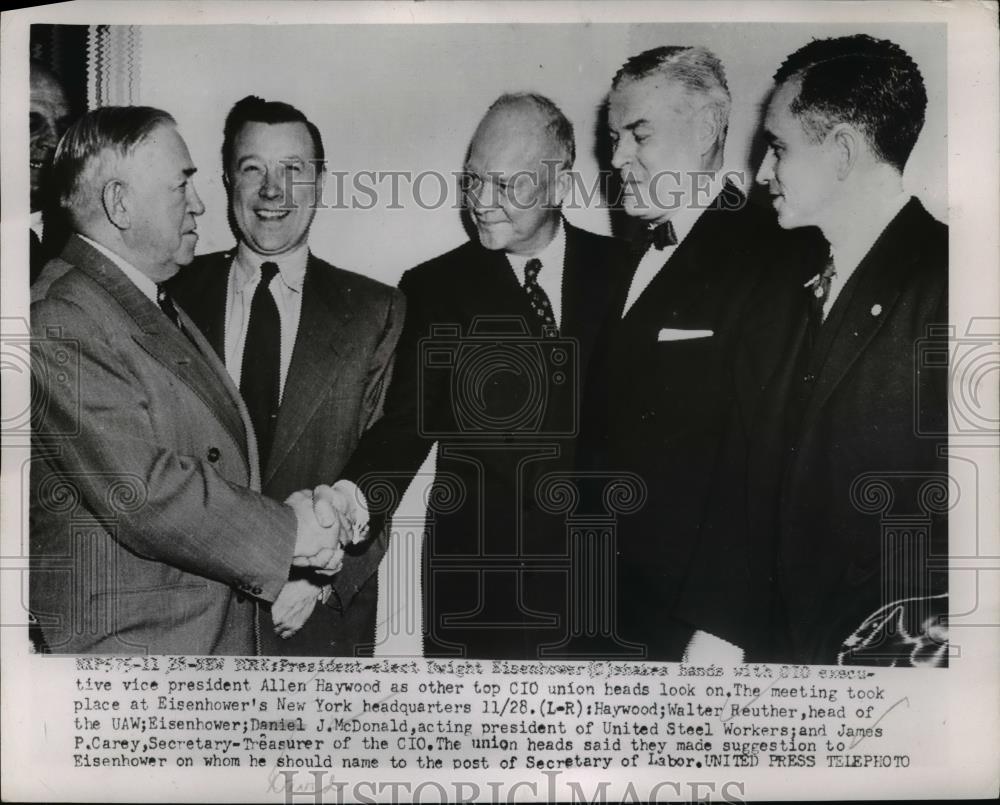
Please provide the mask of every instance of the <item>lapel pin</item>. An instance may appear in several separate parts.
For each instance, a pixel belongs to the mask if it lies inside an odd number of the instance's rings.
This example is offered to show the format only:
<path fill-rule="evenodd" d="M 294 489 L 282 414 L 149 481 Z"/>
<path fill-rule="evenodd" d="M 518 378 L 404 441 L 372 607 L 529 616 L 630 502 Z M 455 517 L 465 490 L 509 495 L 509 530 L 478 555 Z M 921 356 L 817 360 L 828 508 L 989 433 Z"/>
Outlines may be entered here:
<path fill-rule="evenodd" d="M 882 307 L 879 303 L 872 306 L 872 307 L 870 312 L 872 316 L 876 317 L 880 315 L 882 311 Z"/>

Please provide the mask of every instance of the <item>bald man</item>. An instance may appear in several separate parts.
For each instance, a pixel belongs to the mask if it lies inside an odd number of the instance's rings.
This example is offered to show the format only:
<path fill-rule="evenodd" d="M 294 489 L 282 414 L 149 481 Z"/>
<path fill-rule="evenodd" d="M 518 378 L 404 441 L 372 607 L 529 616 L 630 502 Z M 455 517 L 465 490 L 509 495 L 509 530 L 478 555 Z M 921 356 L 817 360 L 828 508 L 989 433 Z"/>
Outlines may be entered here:
<path fill-rule="evenodd" d="M 607 289 L 622 258 L 616 241 L 577 229 L 564 219 L 560 208 L 570 191 L 575 149 L 572 125 L 551 100 L 535 94 L 502 95 L 488 110 L 472 138 L 463 172 L 464 208 L 476 238 L 405 273 L 398 287 L 407 295 L 407 315 L 383 418 L 367 433 L 345 471 L 345 479 L 356 482 L 372 507 L 372 528 L 381 528 L 436 440 L 439 445 L 434 489 L 430 490 L 423 573 L 424 649 L 427 656 L 538 658 L 541 645 L 558 643 L 566 634 L 567 573 L 553 558 L 567 555 L 564 519 L 543 512 L 536 502 L 538 483 L 546 474 L 572 470 L 578 401 L 598 321 L 606 314 Z"/>

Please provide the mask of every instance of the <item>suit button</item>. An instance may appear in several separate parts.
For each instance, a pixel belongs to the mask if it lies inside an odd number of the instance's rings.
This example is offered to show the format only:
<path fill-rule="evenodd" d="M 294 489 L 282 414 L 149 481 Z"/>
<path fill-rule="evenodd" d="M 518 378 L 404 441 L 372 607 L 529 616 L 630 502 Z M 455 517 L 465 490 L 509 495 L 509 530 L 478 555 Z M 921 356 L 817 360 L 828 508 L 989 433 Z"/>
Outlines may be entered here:
<path fill-rule="evenodd" d="M 210 463 L 214 463 L 218 462 L 221 456 L 221 452 L 218 448 L 213 446 L 208 449 L 207 454 L 207 458 Z"/>
<path fill-rule="evenodd" d="M 815 379 L 815 375 L 814 375 L 810 373 L 803 376 L 803 382 L 808 383 L 812 383 Z"/>

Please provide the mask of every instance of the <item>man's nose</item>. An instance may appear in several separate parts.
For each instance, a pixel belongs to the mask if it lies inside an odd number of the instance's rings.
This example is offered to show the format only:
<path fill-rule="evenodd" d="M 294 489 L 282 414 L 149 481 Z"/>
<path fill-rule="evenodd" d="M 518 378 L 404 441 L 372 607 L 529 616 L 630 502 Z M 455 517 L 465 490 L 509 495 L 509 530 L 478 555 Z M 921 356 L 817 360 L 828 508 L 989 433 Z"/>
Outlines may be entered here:
<path fill-rule="evenodd" d="M 633 149 L 627 142 L 624 137 L 613 144 L 611 164 L 614 169 L 619 171 L 630 162 L 633 156 Z"/>
<path fill-rule="evenodd" d="M 188 183 L 188 204 L 189 212 L 195 216 L 201 216 L 205 211 L 205 207 L 192 181 Z"/>
<path fill-rule="evenodd" d="M 259 194 L 262 198 L 273 199 L 280 197 L 282 190 L 280 179 L 277 172 L 268 170 L 265 174 L 259 190 Z"/>
<path fill-rule="evenodd" d="M 772 148 L 768 147 L 762 162 L 756 174 L 756 181 L 761 185 L 769 184 L 774 177 L 774 172 L 775 156 Z"/>
<path fill-rule="evenodd" d="M 468 195 L 471 207 L 476 210 L 489 209 L 499 206 L 499 189 L 495 182 L 488 179 L 479 183 L 477 187 L 470 191 Z"/>

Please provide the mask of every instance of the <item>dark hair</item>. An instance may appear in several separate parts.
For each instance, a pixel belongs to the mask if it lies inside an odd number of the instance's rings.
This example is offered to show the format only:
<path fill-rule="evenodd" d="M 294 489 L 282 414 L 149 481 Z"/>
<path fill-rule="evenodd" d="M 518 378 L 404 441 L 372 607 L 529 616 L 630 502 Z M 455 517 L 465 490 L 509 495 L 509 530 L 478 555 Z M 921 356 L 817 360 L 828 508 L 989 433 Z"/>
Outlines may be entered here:
<path fill-rule="evenodd" d="M 149 135 L 157 127 L 163 125 L 176 126 L 174 118 L 163 110 L 145 106 L 106 106 L 90 111 L 70 126 L 60 141 L 53 160 L 53 186 L 60 205 L 73 211 L 82 210 L 85 206 L 83 178 L 94 161 L 100 158 L 103 152 L 109 151 L 123 158 L 129 156 Z"/>
<path fill-rule="evenodd" d="M 487 115 L 497 110 L 525 104 L 534 108 L 544 119 L 545 132 L 562 158 L 562 167 L 568 170 L 574 165 L 576 152 L 573 125 L 555 103 L 543 95 L 528 92 L 504 93 L 488 108 Z"/>
<path fill-rule="evenodd" d="M 718 144 L 724 145 L 727 131 L 731 102 L 724 66 L 713 52 L 703 46 L 661 46 L 643 52 L 628 59 L 615 75 L 612 82 L 612 89 L 617 89 L 624 81 L 642 79 L 657 74 L 682 86 L 689 97 L 703 98 L 716 112 L 719 128 Z"/>
<path fill-rule="evenodd" d="M 319 129 L 300 110 L 289 104 L 278 101 L 267 101 L 257 96 L 249 95 L 236 102 L 229 112 L 225 122 L 222 149 L 223 174 L 228 175 L 235 139 L 246 123 L 255 122 L 270 124 L 302 122 L 307 128 L 312 139 L 314 155 L 318 162 L 317 168 L 323 170 L 325 163 L 325 153 Z"/>
<path fill-rule="evenodd" d="M 860 34 L 812 41 L 788 57 L 773 76 L 777 85 L 798 80 L 799 92 L 789 107 L 813 141 L 821 140 L 838 122 L 846 122 L 858 128 L 864 135 L 872 151 L 883 161 L 902 171 L 924 124 L 927 97 L 921 73 L 912 58 L 895 43 Z"/>

